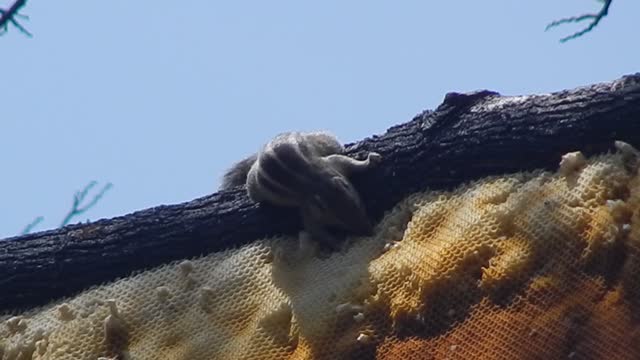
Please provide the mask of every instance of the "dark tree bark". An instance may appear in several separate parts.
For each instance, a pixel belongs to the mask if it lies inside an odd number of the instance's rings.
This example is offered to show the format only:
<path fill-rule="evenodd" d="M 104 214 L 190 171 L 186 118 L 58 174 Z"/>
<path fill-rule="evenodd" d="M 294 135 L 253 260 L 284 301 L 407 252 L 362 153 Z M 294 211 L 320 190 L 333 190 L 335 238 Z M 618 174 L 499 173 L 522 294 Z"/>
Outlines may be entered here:
<path fill-rule="evenodd" d="M 384 135 L 372 137 L 348 146 L 348 154 L 362 159 L 367 151 L 378 151 L 385 159 L 379 166 L 352 179 L 361 193 L 371 216 L 377 220 L 398 201 L 410 193 L 425 189 L 450 189 L 464 182 L 486 176 L 541 168 L 556 170 L 562 154 L 580 149 L 587 155 L 612 150 L 614 140 L 623 140 L 635 146 L 640 145 L 640 73 L 611 82 L 552 94 L 523 97 L 503 97 L 496 93 L 485 91 L 468 94 L 448 93 L 442 105 L 434 111 L 425 111 L 407 123 L 390 128 Z M 58 298 L 72 295 L 87 287 L 127 275 L 132 271 L 154 267 L 170 261 L 241 245 L 258 238 L 284 233 L 293 234 L 301 228 L 296 212 L 253 204 L 242 188 L 211 195 L 182 204 L 156 207 L 120 217 L 7 239 L 0 242 L 0 312 L 41 305 Z"/>

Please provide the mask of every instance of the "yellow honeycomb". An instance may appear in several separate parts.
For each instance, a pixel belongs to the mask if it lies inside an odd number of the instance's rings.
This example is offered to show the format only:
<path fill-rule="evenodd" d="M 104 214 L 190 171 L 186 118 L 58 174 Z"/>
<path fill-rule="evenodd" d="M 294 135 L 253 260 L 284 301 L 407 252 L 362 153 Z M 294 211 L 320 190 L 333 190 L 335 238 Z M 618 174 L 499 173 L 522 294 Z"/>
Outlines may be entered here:
<path fill-rule="evenodd" d="M 541 171 L 489 178 L 467 184 L 452 192 L 428 192 L 413 194 L 395 206 L 377 226 L 374 237 L 349 239 L 342 251 L 331 254 L 320 254 L 306 235 L 259 240 L 242 247 L 166 265 L 85 291 L 80 295 L 20 314 L 0 316 L 0 360 L 50 359 L 190 359 L 640 359 L 640 181 L 636 156 L 626 151 L 586 159 L 581 153 L 566 154 L 556 174 Z"/>

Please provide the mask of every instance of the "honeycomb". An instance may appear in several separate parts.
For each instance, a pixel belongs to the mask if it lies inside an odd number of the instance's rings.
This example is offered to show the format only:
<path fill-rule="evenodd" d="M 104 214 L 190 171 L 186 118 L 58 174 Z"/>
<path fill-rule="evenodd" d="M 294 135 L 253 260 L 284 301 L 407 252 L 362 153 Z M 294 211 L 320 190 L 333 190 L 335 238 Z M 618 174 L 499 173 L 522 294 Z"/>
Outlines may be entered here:
<path fill-rule="evenodd" d="M 348 239 L 341 251 L 330 254 L 319 251 L 306 234 L 257 240 L 245 246 L 169 264 L 90 289 L 77 296 L 21 313 L 0 316 L 0 360 L 48 359 L 171 359 L 640 359 L 640 184 L 637 156 L 632 148 L 620 146 L 621 151 L 586 159 L 580 152 L 565 155 L 556 173 L 538 171 L 483 179 L 449 192 L 428 191 L 411 195 L 399 203 L 380 221 L 373 237 Z"/>

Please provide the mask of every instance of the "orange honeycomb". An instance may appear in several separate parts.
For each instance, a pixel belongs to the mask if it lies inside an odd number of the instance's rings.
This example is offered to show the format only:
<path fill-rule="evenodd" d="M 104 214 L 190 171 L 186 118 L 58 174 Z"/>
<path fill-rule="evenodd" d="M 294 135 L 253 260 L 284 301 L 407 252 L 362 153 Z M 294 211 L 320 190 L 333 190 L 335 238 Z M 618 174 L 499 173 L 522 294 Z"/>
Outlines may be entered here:
<path fill-rule="evenodd" d="M 20 314 L 0 316 L 0 360 L 51 359 L 185 359 L 194 360 L 217 359 L 640 359 L 640 181 L 636 157 L 621 152 L 587 159 L 578 152 L 565 155 L 557 173 L 536 172 L 489 178 L 467 184 L 452 192 L 427 192 L 410 195 L 384 217 L 371 238 L 350 238 L 341 251 L 331 254 L 320 253 L 306 235 L 257 240 L 243 247 L 170 264 L 87 290 L 78 296 Z"/>

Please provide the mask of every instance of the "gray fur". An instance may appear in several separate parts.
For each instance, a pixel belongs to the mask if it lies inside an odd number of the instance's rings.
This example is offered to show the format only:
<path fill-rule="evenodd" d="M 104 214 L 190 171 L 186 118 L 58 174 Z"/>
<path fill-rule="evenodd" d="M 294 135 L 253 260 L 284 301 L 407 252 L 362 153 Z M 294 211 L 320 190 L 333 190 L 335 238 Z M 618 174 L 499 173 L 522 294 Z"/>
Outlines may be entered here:
<path fill-rule="evenodd" d="M 305 229 L 315 240 L 330 243 L 336 242 L 325 228 L 328 226 L 336 226 L 360 235 L 371 234 L 372 227 L 358 193 L 347 177 L 353 173 L 363 171 L 380 161 L 381 157 L 376 153 L 369 153 L 367 160 L 357 160 L 344 155 L 344 148 L 334 135 L 324 132 L 303 133 L 289 132 L 277 136 L 265 146 L 259 153 L 241 161 L 229 170 L 223 179 L 221 190 L 246 184 L 248 195 L 253 201 L 270 203 L 274 205 L 300 208 Z"/>
<path fill-rule="evenodd" d="M 251 167 L 255 162 L 257 158 L 257 154 L 254 154 L 249 157 L 240 161 L 231 168 L 227 172 L 224 176 L 221 183 L 220 190 L 226 190 L 230 189 L 234 187 L 241 186 L 245 184 L 247 179 L 247 175 Z"/>

